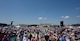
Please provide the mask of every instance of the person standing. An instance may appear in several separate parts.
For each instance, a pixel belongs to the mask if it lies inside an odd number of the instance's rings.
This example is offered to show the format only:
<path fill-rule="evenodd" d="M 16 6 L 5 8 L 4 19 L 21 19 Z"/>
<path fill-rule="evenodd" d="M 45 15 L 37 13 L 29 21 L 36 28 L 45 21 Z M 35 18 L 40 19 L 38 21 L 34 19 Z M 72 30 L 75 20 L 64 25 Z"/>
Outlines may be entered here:
<path fill-rule="evenodd" d="M 20 40 L 21 41 L 23 40 L 24 31 L 20 31 L 20 36 L 19 34 Z"/>
<path fill-rule="evenodd" d="M 39 40 L 35 39 L 35 37 L 32 37 L 31 41 L 37 41 Z"/>
<path fill-rule="evenodd" d="M 66 40 L 63 36 L 61 41 L 66 41 Z"/>
<path fill-rule="evenodd" d="M 5 33 L 2 33 L 2 28 L 0 28 L 0 41 L 2 41 L 2 40 L 4 37 Z"/>
<path fill-rule="evenodd" d="M 3 39 L 3 41 L 9 41 L 9 39 L 7 35 L 5 35 Z"/>
<path fill-rule="evenodd" d="M 11 37 L 10 41 L 16 41 L 17 36 L 16 35 L 14 32 Z"/>
<path fill-rule="evenodd" d="M 26 36 L 24 36 L 23 39 L 23 41 L 28 41 L 28 37 Z"/>
<path fill-rule="evenodd" d="M 44 36 L 46 41 L 50 40 L 49 39 L 49 35 L 45 34 L 47 35 Z"/>
<path fill-rule="evenodd" d="M 31 32 L 29 38 L 30 40 L 31 41 L 32 36 Z"/>

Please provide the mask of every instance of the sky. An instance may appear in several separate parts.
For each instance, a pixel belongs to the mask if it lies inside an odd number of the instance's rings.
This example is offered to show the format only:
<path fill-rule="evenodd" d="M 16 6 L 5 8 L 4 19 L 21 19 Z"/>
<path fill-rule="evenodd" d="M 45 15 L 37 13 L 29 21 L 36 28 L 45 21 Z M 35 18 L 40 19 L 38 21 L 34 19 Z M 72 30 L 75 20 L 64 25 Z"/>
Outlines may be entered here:
<path fill-rule="evenodd" d="M 11 21 L 14 21 L 14 24 L 36 24 L 45 23 L 58 24 L 61 22 L 59 21 L 64 21 L 65 24 L 73 24 L 80 23 L 80 0 L 0 0 L 0 23 L 5 23 L 10 24 Z"/>

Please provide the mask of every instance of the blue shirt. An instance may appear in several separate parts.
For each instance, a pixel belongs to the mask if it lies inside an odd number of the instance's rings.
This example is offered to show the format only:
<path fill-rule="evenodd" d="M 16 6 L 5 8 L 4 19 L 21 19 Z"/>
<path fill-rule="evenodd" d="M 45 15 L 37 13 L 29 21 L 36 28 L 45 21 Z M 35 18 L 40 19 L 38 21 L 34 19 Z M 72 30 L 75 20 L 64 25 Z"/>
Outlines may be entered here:
<path fill-rule="evenodd" d="M 64 38 L 62 38 L 62 41 L 66 41 L 66 39 Z"/>

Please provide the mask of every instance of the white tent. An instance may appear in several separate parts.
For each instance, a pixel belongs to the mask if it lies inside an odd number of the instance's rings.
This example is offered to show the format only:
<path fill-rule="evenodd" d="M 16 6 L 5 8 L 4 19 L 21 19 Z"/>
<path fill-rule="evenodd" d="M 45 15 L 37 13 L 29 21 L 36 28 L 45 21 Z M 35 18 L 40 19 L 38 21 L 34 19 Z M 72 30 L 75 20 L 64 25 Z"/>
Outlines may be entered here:
<path fill-rule="evenodd" d="M 80 27 L 80 26 L 78 27 L 79 29 Z"/>
<path fill-rule="evenodd" d="M 71 26 L 69 26 L 69 28 L 74 28 Z"/>
<path fill-rule="evenodd" d="M 18 29 L 22 26 L 17 25 L 16 28 Z"/>

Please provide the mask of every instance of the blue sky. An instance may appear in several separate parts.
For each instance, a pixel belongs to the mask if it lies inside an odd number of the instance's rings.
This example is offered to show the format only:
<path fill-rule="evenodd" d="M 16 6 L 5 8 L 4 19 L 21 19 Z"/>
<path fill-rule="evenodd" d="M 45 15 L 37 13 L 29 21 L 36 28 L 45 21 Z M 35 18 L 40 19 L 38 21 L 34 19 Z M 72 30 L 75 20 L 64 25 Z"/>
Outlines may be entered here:
<path fill-rule="evenodd" d="M 14 21 L 14 24 L 35 24 L 44 23 L 48 23 L 59 24 L 59 23 L 62 19 L 65 23 L 66 24 L 80 23 L 80 0 L 0 0 L 0 22 L 3 23 L 8 23 L 9 25 L 10 21 Z"/>

